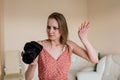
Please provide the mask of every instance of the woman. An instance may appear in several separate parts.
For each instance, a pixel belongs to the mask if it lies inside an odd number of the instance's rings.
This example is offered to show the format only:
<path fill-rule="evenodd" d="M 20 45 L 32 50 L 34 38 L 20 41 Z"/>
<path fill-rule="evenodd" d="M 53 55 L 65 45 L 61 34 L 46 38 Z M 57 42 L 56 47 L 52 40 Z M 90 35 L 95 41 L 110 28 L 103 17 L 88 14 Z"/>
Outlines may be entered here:
<path fill-rule="evenodd" d="M 25 76 L 26 80 L 32 80 L 33 76 L 34 76 L 34 72 L 37 65 L 38 63 L 38 75 L 40 80 L 68 80 L 68 72 L 70 67 L 71 61 L 71 54 L 73 53 L 93 63 L 98 63 L 98 59 L 96 51 L 92 46 L 88 40 L 87 37 L 87 32 L 89 28 L 89 23 L 87 22 L 82 23 L 81 26 L 78 31 L 78 35 L 85 48 L 85 49 L 82 48 L 78 45 L 72 41 L 70 40 L 68 40 L 68 29 L 67 24 L 65 18 L 61 13 L 55 12 L 50 15 L 49 15 L 47 23 L 47 31 L 48 39 L 40 41 L 37 42 L 43 46 L 43 50 L 41 51 L 39 55 L 34 61 L 34 62 L 29 65 L 27 70 L 25 74 Z"/>

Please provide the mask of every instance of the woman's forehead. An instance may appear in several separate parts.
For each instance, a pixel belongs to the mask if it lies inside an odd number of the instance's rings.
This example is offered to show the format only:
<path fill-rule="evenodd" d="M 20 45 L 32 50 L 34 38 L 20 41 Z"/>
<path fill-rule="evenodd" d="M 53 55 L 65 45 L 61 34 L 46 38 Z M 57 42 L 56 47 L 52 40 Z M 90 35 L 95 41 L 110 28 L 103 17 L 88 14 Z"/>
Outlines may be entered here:
<path fill-rule="evenodd" d="M 58 22 L 55 20 L 57 19 L 51 18 L 49 20 L 48 18 L 48 23 L 46 24 L 50 26 L 54 26 L 58 27 Z"/>

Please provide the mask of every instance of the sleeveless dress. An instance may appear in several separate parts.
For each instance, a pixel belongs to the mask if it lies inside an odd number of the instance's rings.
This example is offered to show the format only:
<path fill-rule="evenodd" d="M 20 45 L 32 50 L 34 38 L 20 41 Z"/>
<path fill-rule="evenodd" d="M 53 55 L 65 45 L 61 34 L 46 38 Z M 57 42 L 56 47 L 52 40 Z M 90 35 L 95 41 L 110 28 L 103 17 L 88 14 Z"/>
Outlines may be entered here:
<path fill-rule="evenodd" d="M 38 63 L 38 72 L 39 80 L 68 80 L 68 74 L 71 62 L 71 52 L 70 48 L 66 48 L 58 58 L 57 60 L 52 57 L 48 51 L 43 48 L 43 49 L 40 54 L 38 60 L 39 58 Z"/>

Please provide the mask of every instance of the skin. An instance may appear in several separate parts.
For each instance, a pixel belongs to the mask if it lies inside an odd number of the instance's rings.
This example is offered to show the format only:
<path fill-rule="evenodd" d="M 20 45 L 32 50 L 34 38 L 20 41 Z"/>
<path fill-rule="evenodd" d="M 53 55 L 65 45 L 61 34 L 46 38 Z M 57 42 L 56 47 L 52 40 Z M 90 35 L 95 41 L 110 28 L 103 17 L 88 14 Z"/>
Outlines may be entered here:
<path fill-rule="evenodd" d="M 78 30 L 78 36 L 80 39 L 80 40 L 83 44 L 85 48 L 85 49 L 82 48 L 74 42 L 69 40 L 68 39 L 67 43 L 71 49 L 72 50 L 72 54 L 73 53 L 93 63 L 98 63 L 98 59 L 96 51 L 92 46 L 88 40 L 87 37 L 87 33 L 90 27 L 89 26 L 89 22 L 86 22 L 86 21 L 82 23 Z M 46 40 L 44 40 L 44 50 L 45 48 L 56 61 L 60 55 L 61 55 L 64 48 L 64 44 L 63 46 L 60 42 L 60 39 L 61 33 L 60 33 L 58 24 L 56 20 L 54 19 L 50 19 L 48 20 L 47 29 L 48 39 Z M 32 80 L 32 79 L 34 75 L 35 69 L 37 65 L 38 57 L 34 60 L 34 62 L 29 65 L 27 70 L 25 74 L 25 76 L 26 80 Z M 38 43 L 40 43 L 42 45 L 41 41 L 38 41 Z"/>

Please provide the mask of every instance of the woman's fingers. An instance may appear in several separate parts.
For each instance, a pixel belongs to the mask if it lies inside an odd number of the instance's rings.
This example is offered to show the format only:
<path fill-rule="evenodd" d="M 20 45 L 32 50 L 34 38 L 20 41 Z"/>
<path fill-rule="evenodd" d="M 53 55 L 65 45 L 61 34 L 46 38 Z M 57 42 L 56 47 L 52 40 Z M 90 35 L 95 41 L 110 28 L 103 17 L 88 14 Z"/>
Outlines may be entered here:
<path fill-rule="evenodd" d="M 88 30 L 89 26 L 90 23 L 86 21 L 84 21 L 79 28 L 78 32 L 81 32 L 79 31 L 83 32 Z"/>

